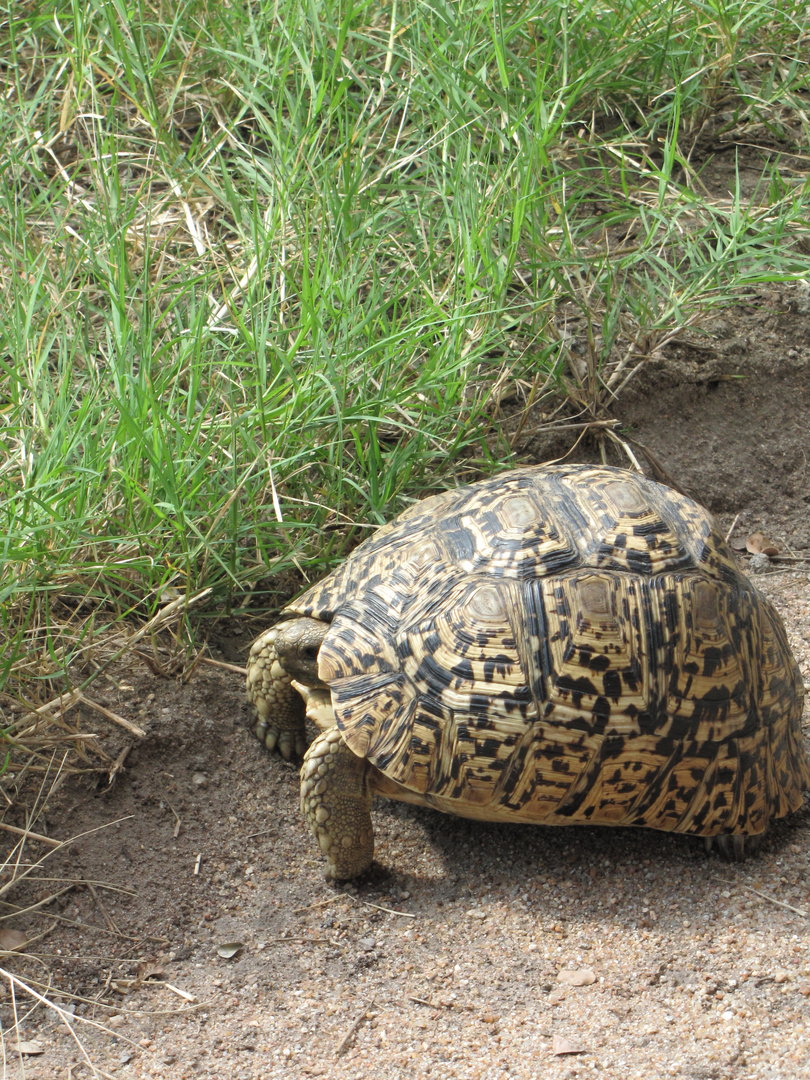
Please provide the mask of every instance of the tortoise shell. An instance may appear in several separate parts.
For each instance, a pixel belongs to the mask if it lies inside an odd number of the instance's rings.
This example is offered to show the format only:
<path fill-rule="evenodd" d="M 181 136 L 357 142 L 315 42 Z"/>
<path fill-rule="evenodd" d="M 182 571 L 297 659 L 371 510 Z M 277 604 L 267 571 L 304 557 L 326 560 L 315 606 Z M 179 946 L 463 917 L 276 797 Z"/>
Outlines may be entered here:
<path fill-rule="evenodd" d="M 762 833 L 770 820 L 798 808 L 810 775 L 801 735 L 803 685 L 779 615 L 740 570 L 708 513 L 695 502 L 639 475 L 604 467 L 556 466 L 523 468 L 418 502 L 356 549 L 344 564 L 286 610 L 331 623 L 319 655 L 319 677 L 329 686 L 337 724 L 348 747 L 419 801 L 465 816 L 553 824 L 585 823 L 647 827 L 701 835 Z"/>

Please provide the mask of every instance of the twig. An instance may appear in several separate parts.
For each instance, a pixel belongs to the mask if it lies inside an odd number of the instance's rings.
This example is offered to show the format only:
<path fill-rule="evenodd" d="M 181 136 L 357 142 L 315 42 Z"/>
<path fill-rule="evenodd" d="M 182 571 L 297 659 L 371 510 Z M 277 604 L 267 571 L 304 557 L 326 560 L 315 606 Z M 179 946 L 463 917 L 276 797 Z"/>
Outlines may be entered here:
<path fill-rule="evenodd" d="M 51 838 L 31 831 L 0 822 L 0 829 L 4 830 L 23 837 L 43 843 L 53 848 L 61 847 L 63 842 Z"/>
<path fill-rule="evenodd" d="M 62 876 L 52 876 L 38 875 L 36 879 L 37 883 L 67 883 L 67 888 L 73 888 L 86 883 L 89 879 L 93 885 L 107 891 L 132 897 L 137 896 L 137 889 L 123 885 L 99 879 L 74 878 Z"/>
<path fill-rule="evenodd" d="M 416 914 L 393 909 L 366 901 L 354 896 L 350 893 L 346 892 L 339 892 L 324 900 L 302 908 L 295 909 L 293 913 L 300 913 L 325 907 L 342 899 L 347 899 L 356 903 L 360 903 L 373 909 L 394 915 L 409 918 L 416 918 Z"/>
<path fill-rule="evenodd" d="M 181 826 L 181 819 L 172 805 L 168 800 L 164 800 L 176 819 L 174 828 L 173 829 L 173 838 L 175 839 L 178 837 Z"/>
<path fill-rule="evenodd" d="M 89 708 L 99 713 L 114 723 L 122 727 L 130 733 L 140 738 L 146 737 L 146 731 L 139 726 L 131 722 L 97 702 L 80 693 L 79 700 Z"/>
<path fill-rule="evenodd" d="M 227 671 L 243 676 L 247 675 L 245 667 L 217 660 L 213 658 L 202 656 L 200 659 L 200 663 L 215 667 Z"/>
<path fill-rule="evenodd" d="M 121 936 L 119 929 L 107 911 L 105 906 L 98 895 L 94 886 L 90 882 L 85 880 L 84 883 L 98 907 L 110 931 L 116 935 Z"/>
<path fill-rule="evenodd" d="M 132 748 L 132 744 L 127 744 L 122 749 L 117 756 L 110 769 L 108 776 L 108 785 L 112 786 L 118 774 L 122 769 L 125 760 Z"/>
<path fill-rule="evenodd" d="M 615 431 L 608 427 L 605 430 L 605 434 L 616 443 L 621 446 L 637 472 L 643 475 L 643 470 L 636 457 L 633 453 L 629 443 L 616 434 Z"/>
<path fill-rule="evenodd" d="M 51 912 L 41 912 L 43 916 L 63 925 L 97 933 L 114 936 L 127 941 L 148 942 L 165 946 L 170 942 L 167 937 L 138 934 L 126 934 L 119 931 L 114 932 L 105 927 L 81 922 L 64 917 Z M 13 909 L 11 914 L 20 913 L 24 914 L 43 905 L 38 904 L 26 909 L 3 900 L 2 905 Z M 48 897 L 45 902 L 50 902 L 54 897 Z M 82 884 L 78 881 L 75 885 Z M 96 999 L 87 999 L 92 1001 Z"/>
<path fill-rule="evenodd" d="M 411 995 L 407 999 L 415 1003 L 438 1010 L 442 1008 L 451 1009 L 457 1006 L 452 1002 L 435 1002 L 415 996 Z"/>
<path fill-rule="evenodd" d="M 792 565 L 793 566 L 775 567 L 761 572 L 756 576 L 761 577 L 766 577 L 799 572 L 803 571 L 804 567 Z"/>
<path fill-rule="evenodd" d="M 54 893 L 34 903 L 24 906 L 12 904 L 6 901 L 0 901 L 0 905 L 11 909 L 8 915 L 4 915 L 0 916 L 0 923 L 7 918 L 11 918 L 19 914 L 29 914 L 49 904 L 71 890 L 77 887 L 78 882 L 73 882 Z M 51 918 L 50 913 L 46 913 Z"/>
<path fill-rule="evenodd" d="M 59 842 L 34 863 L 27 865 L 24 871 L 0 887 L 0 897 L 4 896 L 11 887 L 30 875 L 46 861 L 52 853 L 63 848 L 67 848 L 82 838 L 88 836 L 119 823 L 131 819 L 135 815 L 126 815 L 111 822 L 84 831 L 71 837 L 67 840 Z"/>
<path fill-rule="evenodd" d="M 652 471 L 654 479 L 661 483 L 665 484 L 682 494 L 686 494 L 653 452 L 649 448 L 647 445 L 636 439 L 629 436 L 625 436 L 626 441 L 642 453 L 645 457 Z"/>
<path fill-rule="evenodd" d="M 82 695 L 82 691 L 110 668 L 125 653 L 134 651 L 134 646 L 146 636 L 152 635 L 167 624 L 179 613 L 185 614 L 191 607 L 199 603 L 212 593 L 212 588 L 208 587 L 189 597 L 182 596 L 168 603 L 137 631 L 126 639 L 123 645 L 94 670 L 73 693 L 73 695 Z M 40 714 L 41 709 L 35 711 Z"/>
<path fill-rule="evenodd" d="M 300 937 L 296 938 L 290 937 L 281 937 L 268 941 L 264 942 L 264 947 L 281 946 L 291 944 L 305 945 L 314 944 L 329 944 L 335 947 L 339 946 L 340 942 L 327 937 L 311 938 Z"/>
<path fill-rule="evenodd" d="M 292 914 L 304 913 L 309 911 L 318 910 L 345 898 L 347 894 L 338 892 L 324 900 L 312 904 L 305 907 L 301 907 L 293 910 Z M 261 835 L 259 834 L 251 834 L 254 835 Z"/>
<path fill-rule="evenodd" d="M 740 512 L 738 512 L 733 521 L 727 533 L 724 538 L 726 543 L 728 543 L 732 535 L 740 517 Z"/>
<path fill-rule="evenodd" d="M 744 884 L 740 884 L 739 887 L 769 902 L 792 912 L 804 918 L 808 918 L 808 912 L 781 901 Z"/>
<path fill-rule="evenodd" d="M 75 689 L 68 693 L 62 694 L 23 714 L 15 724 L 15 728 L 19 729 L 22 724 L 34 722 L 42 718 L 57 720 L 57 712 L 61 717 L 82 698 L 81 689 Z"/>
<path fill-rule="evenodd" d="M 56 1002 L 41 995 L 29 984 L 18 978 L 6 969 L 0 968 L 0 977 L 4 978 L 8 983 L 13 995 L 17 987 L 42 1005 L 53 1009 L 67 1028 L 84 1060 L 94 1074 L 97 1072 L 81 1041 L 77 1035 L 70 1021 L 74 1018 Z M 92 1020 L 81 1018 L 86 1023 L 98 1028 L 103 1026 Z"/>
<path fill-rule="evenodd" d="M 372 903 L 355 897 L 350 898 L 371 908 L 390 914 L 408 918 L 416 918 L 415 913 L 410 913 L 401 911 Z M 343 894 L 347 896 L 351 894 Z"/>
<path fill-rule="evenodd" d="M 351 1041 L 367 1017 L 368 1013 L 374 1005 L 374 998 L 371 998 L 360 1014 L 353 1023 L 337 1048 L 335 1052 L 335 1057 L 339 1059 L 348 1047 Z"/>
<path fill-rule="evenodd" d="M 60 695 L 23 715 L 15 725 L 18 730 L 21 724 L 28 723 L 44 718 L 55 721 L 57 712 L 61 716 L 80 701 L 86 702 L 90 707 L 101 709 L 96 703 L 84 698 L 83 690 L 104 673 L 125 653 L 133 650 L 134 646 L 144 637 L 154 633 L 168 623 L 180 612 L 184 614 L 193 606 L 209 596 L 213 590 L 209 586 L 190 597 L 182 596 L 165 605 L 145 624 L 137 631 L 125 640 L 124 644 L 100 665 L 94 665 L 94 671 L 80 685 L 69 693 Z M 123 725 L 134 734 L 143 737 L 145 732 L 114 714 L 109 714 L 109 718 Z"/>

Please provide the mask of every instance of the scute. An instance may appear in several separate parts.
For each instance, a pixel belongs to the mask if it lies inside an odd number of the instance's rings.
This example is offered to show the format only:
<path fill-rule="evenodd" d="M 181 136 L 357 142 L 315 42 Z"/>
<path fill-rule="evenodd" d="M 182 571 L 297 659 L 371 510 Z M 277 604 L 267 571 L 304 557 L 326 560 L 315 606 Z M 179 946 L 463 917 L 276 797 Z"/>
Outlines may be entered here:
<path fill-rule="evenodd" d="M 642 477 L 609 468 L 559 466 L 522 469 L 418 503 L 362 544 L 337 571 L 303 595 L 288 611 L 332 623 L 320 654 L 320 676 L 330 687 L 336 720 L 349 748 L 420 801 L 460 815 L 551 824 L 591 823 L 633 825 L 700 834 L 762 832 L 769 820 L 797 809 L 810 777 L 800 729 L 803 689 L 779 616 L 740 571 L 708 514 L 694 502 Z"/>
<path fill-rule="evenodd" d="M 527 579 L 543 573 L 556 573 L 579 562 L 580 554 L 562 502 L 557 503 L 551 498 L 544 504 L 535 492 L 523 485 L 507 484 L 504 491 L 493 495 L 484 507 L 474 501 L 460 516 L 460 524 L 473 540 L 470 556 L 465 563 L 465 569 L 472 573 Z"/>
<path fill-rule="evenodd" d="M 553 716 L 559 726 L 598 735 L 627 736 L 637 732 L 644 716 L 655 715 L 662 688 L 659 672 L 651 660 L 645 582 L 634 576 L 587 572 L 564 579 L 548 579 L 537 584 L 535 602 L 545 613 L 547 656 L 544 669 L 545 687 L 543 716 Z M 592 597 L 596 589 L 601 589 L 607 609 L 601 615 L 583 608 L 583 595 Z"/>

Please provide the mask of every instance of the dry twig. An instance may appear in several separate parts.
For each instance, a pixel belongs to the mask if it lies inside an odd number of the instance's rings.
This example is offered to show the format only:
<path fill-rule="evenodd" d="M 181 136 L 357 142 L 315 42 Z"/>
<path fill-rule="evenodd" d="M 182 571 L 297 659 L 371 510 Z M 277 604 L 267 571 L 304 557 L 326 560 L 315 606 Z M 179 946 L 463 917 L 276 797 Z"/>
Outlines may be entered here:
<path fill-rule="evenodd" d="M 335 1057 L 339 1059 L 346 1050 L 362 1024 L 367 1019 L 369 1011 L 373 1008 L 375 998 L 371 998 L 349 1029 L 341 1042 L 335 1052 Z"/>
<path fill-rule="evenodd" d="M 804 918 L 808 918 L 808 912 L 802 909 L 797 908 L 744 884 L 740 884 L 739 887 L 762 899 L 782 908 L 790 911 Z"/>

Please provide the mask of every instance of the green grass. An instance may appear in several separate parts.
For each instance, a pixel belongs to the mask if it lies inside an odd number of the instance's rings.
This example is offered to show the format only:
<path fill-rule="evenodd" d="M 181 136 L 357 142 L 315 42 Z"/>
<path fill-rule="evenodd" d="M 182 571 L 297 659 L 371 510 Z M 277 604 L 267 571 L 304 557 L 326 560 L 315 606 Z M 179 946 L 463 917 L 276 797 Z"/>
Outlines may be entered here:
<path fill-rule="evenodd" d="M 805 3 L 638 0 L 510 3 L 253 0 L 252 4 L 102 0 L 7 0 L 0 35 L 6 85 L 0 106 L 0 544 L 0 627 L 5 703 L 42 701 L 58 691 L 69 663 L 92 653 L 101 629 L 122 616 L 152 617 L 170 600 L 210 588 L 218 609 L 228 610 L 261 581 L 271 606 L 273 576 L 293 568 L 317 576 L 356 538 L 424 493 L 519 461 L 530 408 L 545 400 L 585 423 L 602 418 L 614 394 L 663 343 L 750 284 L 805 275 L 808 185 L 785 160 L 762 153 L 762 180 L 754 198 L 709 193 L 693 160 L 700 146 L 719 139 L 807 150 L 808 16 Z"/>

